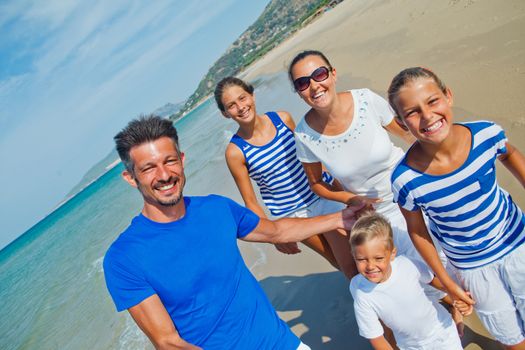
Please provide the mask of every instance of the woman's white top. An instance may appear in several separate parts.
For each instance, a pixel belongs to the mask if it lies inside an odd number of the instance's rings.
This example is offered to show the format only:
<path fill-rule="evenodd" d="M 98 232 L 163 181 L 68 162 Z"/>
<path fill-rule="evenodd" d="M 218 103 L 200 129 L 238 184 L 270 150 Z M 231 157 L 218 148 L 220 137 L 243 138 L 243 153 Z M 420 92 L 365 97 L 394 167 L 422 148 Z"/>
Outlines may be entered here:
<path fill-rule="evenodd" d="M 338 135 L 329 136 L 321 134 L 309 127 L 304 118 L 300 121 L 295 130 L 295 135 L 297 146 L 297 156 L 302 163 L 312 163 L 321 162 L 332 176 L 340 181 L 345 190 L 359 195 L 374 198 L 379 198 L 383 201 L 376 206 L 376 211 L 386 215 L 399 210 L 397 206 L 393 201 L 390 178 L 393 169 L 403 156 L 404 151 L 392 143 L 387 132 L 384 127 L 391 123 L 394 117 L 394 113 L 386 101 L 381 97 L 368 89 L 355 89 L 350 91 L 354 101 L 354 115 L 351 123 L 346 131 Z"/>

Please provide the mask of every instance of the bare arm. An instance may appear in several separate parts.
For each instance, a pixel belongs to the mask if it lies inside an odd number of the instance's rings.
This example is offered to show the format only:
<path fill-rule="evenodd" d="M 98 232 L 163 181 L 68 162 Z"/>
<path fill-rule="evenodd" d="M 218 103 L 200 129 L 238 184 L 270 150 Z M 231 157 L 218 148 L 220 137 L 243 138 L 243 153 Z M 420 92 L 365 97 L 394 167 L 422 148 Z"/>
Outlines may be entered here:
<path fill-rule="evenodd" d="M 289 112 L 284 111 L 280 111 L 278 112 L 277 112 L 282 121 L 284 122 L 287 127 L 293 131 L 295 130 L 296 125 L 292 117 Z"/>
<path fill-rule="evenodd" d="M 226 162 L 232 176 L 247 208 L 248 208 L 257 214 L 260 218 L 267 218 L 267 217 L 263 209 L 260 205 L 256 197 L 254 189 L 250 180 L 244 156 L 239 148 L 231 142 L 227 147 L 225 154 Z"/>
<path fill-rule="evenodd" d="M 265 219 L 261 219 L 259 223 L 252 232 L 245 236 L 242 240 L 257 242 L 268 242 L 272 243 L 291 242 L 296 242 L 301 241 L 320 232 L 326 232 L 338 229 L 350 230 L 355 222 L 355 215 L 364 205 L 357 206 L 349 207 L 340 212 L 327 215 L 308 218 L 283 218 L 273 221 Z"/>
<path fill-rule="evenodd" d="M 507 153 L 499 156 L 498 158 L 502 163 L 514 176 L 521 184 L 525 189 L 525 158 L 523 154 L 519 150 L 509 143 L 506 143 Z"/>
<path fill-rule="evenodd" d="M 383 335 L 381 336 L 376 338 L 370 339 L 369 340 L 372 346 L 375 350 L 393 350 L 392 346 L 391 346 Z"/>
<path fill-rule="evenodd" d="M 453 300 L 461 300 L 473 306 L 474 302 L 462 288 L 455 283 L 446 271 L 440 259 L 426 227 L 421 211 L 410 211 L 400 208 L 403 215 L 407 223 L 408 232 L 414 245 L 422 257 L 440 280 L 447 292 Z"/>
<path fill-rule="evenodd" d="M 180 337 L 169 315 L 157 294 L 155 294 L 136 305 L 128 309 L 129 312 L 139 327 L 148 337 L 156 349 L 197 350 L 202 348 L 190 344 Z"/>
<path fill-rule="evenodd" d="M 434 276 L 434 277 L 430 283 L 428 284 L 435 288 L 442 291 L 446 292 L 446 289 L 444 285 L 442 284 L 440 279 Z"/>
<path fill-rule="evenodd" d="M 348 205 L 357 205 L 358 203 L 371 204 L 380 201 L 376 198 L 366 198 L 344 190 L 339 182 L 336 179 L 333 184 L 328 184 L 323 180 L 322 175 L 323 168 L 321 162 L 315 163 L 302 163 L 303 167 L 308 179 L 312 191 L 321 197 L 331 200 L 341 202 Z"/>
<path fill-rule="evenodd" d="M 344 188 L 338 180 L 334 178 L 332 184 L 328 184 L 322 180 L 322 172 L 327 171 L 321 163 L 302 163 L 303 167 L 306 173 L 306 166 L 311 164 L 316 168 L 312 170 L 312 175 L 308 177 L 308 172 L 307 174 L 309 182 L 311 188 L 313 183 L 323 182 L 328 189 L 333 192 L 344 192 Z M 288 112 L 281 112 L 277 112 L 281 118 L 288 128 L 294 131 L 296 126 L 294 120 Z M 317 172 L 317 164 L 321 165 L 320 173 Z M 314 193 L 319 194 L 314 191 Z"/>
<path fill-rule="evenodd" d="M 390 133 L 397 136 L 402 139 L 409 145 L 413 144 L 416 140 L 416 139 L 408 130 L 408 129 L 403 128 L 397 121 L 395 117 L 388 125 L 384 126 L 385 129 Z"/>

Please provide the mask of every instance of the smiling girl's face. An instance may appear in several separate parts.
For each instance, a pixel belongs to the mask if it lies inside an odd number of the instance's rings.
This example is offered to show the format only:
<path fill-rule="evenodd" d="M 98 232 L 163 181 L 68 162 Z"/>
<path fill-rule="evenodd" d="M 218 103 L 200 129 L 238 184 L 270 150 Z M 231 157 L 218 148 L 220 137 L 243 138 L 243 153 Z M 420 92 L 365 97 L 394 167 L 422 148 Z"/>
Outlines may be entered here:
<path fill-rule="evenodd" d="M 236 85 L 230 85 L 225 87 L 221 98 L 225 110 L 223 115 L 232 119 L 240 124 L 250 122 L 256 117 L 255 104 L 255 99 L 253 95 L 246 91 L 243 87 Z"/>
<path fill-rule="evenodd" d="M 393 100 L 394 107 L 401 121 L 416 138 L 421 142 L 426 143 L 439 144 L 447 138 L 452 127 L 453 114 L 452 111 L 452 95 L 449 89 L 442 91 L 433 79 L 422 77 L 410 81 L 400 88 Z"/>

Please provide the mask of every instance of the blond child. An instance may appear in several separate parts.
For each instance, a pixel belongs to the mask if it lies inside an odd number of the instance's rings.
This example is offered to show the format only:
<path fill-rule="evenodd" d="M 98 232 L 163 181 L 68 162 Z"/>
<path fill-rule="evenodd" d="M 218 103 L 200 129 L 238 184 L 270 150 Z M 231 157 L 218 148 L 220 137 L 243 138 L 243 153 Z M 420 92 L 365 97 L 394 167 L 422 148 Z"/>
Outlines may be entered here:
<path fill-rule="evenodd" d="M 422 284 L 429 284 L 437 288 L 442 288 L 441 284 L 428 267 L 420 261 L 416 261 L 404 256 L 396 256 L 396 249 L 393 242 L 392 228 L 386 218 L 377 213 L 367 213 L 357 220 L 350 234 L 350 243 L 359 274 L 351 280 L 350 291 L 354 299 L 354 308 L 360 335 L 370 340 L 371 345 L 377 350 L 392 349 L 383 334 L 383 329 L 380 320 L 393 331 L 399 349 L 463 349 L 454 322 L 445 308 L 436 301 L 430 300 L 425 294 Z"/>
<path fill-rule="evenodd" d="M 394 200 L 398 203 L 407 222 L 408 231 L 416 248 L 444 285 L 450 296 L 474 305 L 478 315 L 489 332 L 509 349 L 525 349 L 524 316 L 525 312 L 525 216 L 509 195 L 497 185 L 495 163 L 498 158 L 525 187 L 525 157 L 508 142 L 504 132 L 498 125 L 487 121 L 480 121 L 465 123 L 452 123 L 452 93 L 433 72 L 425 68 L 416 67 L 403 70 L 393 80 L 389 89 L 389 101 L 396 113 L 398 122 L 413 134 L 417 139 L 393 172 L 392 181 Z M 438 257 L 423 218 L 424 212 L 430 220 L 429 230 L 443 249 L 462 287 L 458 286 L 447 273 Z M 471 297 L 462 288 L 470 291 Z"/>

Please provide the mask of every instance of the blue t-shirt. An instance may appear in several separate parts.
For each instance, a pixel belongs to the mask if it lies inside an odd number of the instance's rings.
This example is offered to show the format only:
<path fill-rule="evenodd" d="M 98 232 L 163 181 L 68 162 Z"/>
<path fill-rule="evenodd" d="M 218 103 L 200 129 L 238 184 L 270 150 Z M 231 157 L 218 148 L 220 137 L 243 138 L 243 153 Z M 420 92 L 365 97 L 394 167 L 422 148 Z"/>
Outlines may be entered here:
<path fill-rule="evenodd" d="M 104 259 L 104 270 L 107 286 L 119 312 L 132 307 L 152 295 L 157 294 L 171 317 L 180 335 L 184 340 L 207 349 L 296 349 L 300 341 L 278 316 L 260 286 L 243 261 L 236 240 L 247 235 L 257 226 L 259 219 L 254 213 L 225 197 L 211 195 L 206 197 L 184 197 L 187 212 L 182 219 L 169 223 L 157 223 L 141 215 L 134 218 L 131 224 L 110 247 Z"/>

